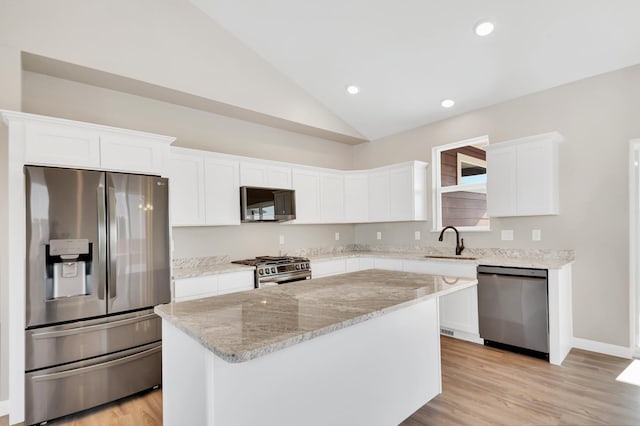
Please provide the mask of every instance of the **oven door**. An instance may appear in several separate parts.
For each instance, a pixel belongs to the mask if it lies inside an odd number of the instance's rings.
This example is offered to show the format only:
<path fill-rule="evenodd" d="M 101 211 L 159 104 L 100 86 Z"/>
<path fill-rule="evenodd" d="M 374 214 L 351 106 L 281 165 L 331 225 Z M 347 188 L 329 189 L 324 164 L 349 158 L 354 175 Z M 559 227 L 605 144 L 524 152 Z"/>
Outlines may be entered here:
<path fill-rule="evenodd" d="M 292 272 L 276 276 L 266 277 L 260 277 L 258 281 L 258 288 L 268 287 L 309 279 L 311 279 L 311 272 L 307 270 L 307 271 Z"/>

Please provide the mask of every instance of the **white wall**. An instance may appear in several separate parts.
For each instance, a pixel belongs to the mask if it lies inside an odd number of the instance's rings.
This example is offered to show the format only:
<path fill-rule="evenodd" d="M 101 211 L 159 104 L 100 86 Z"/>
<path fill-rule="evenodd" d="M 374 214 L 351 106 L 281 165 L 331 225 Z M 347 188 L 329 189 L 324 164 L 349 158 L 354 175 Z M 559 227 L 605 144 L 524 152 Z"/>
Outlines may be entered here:
<path fill-rule="evenodd" d="M 286 131 L 147 98 L 30 72 L 23 72 L 22 99 L 22 110 L 28 112 L 168 135 L 178 138 L 173 145 L 231 154 L 283 161 L 289 161 L 323 167 L 350 168 L 352 163 L 352 151 L 349 145 Z"/>
<path fill-rule="evenodd" d="M 490 232 L 463 234 L 466 247 L 513 247 L 570 248 L 576 251 L 573 292 L 574 332 L 576 337 L 622 346 L 629 346 L 628 215 L 628 147 L 630 139 L 640 137 L 640 121 L 637 116 L 640 106 L 640 65 L 570 84 L 479 110 L 400 134 L 354 147 L 354 167 L 367 167 L 414 159 L 431 162 L 431 147 L 487 134 L 493 143 L 554 130 L 559 131 L 566 139 L 560 148 L 560 180 L 561 212 L 560 216 L 492 219 Z M 376 244 L 375 231 L 383 231 L 383 244 L 413 244 L 413 230 L 429 230 L 430 224 L 388 224 L 384 225 L 356 225 L 355 242 Z M 453 248 L 453 233 L 443 244 L 437 241 L 437 233 L 423 233 L 422 245 L 442 245 Z M 508 242 L 499 240 L 501 229 L 514 229 L 515 240 Z M 542 229 L 542 242 L 531 242 L 531 229 Z"/>
<path fill-rule="evenodd" d="M 1 4 L 0 23 L 0 44 L 8 47 L 150 83 L 224 103 L 320 128 L 359 137 L 358 133 L 248 48 L 227 33 L 205 14 L 186 0 L 108 0 L 59 0 L 55 1 L 21 0 L 3 0 Z"/>
<path fill-rule="evenodd" d="M 0 173 L 0 401 L 8 400 L 8 374 L 9 330 L 8 299 L 7 295 L 9 283 L 6 259 L 10 244 L 7 237 L 8 209 L 9 201 L 7 195 L 7 173 Z M 19 53 L 0 44 L 0 108 L 9 109 L 20 109 L 21 74 L 19 66 Z M 4 123 L 0 123 L 0 170 L 7 171 L 7 129 Z"/>

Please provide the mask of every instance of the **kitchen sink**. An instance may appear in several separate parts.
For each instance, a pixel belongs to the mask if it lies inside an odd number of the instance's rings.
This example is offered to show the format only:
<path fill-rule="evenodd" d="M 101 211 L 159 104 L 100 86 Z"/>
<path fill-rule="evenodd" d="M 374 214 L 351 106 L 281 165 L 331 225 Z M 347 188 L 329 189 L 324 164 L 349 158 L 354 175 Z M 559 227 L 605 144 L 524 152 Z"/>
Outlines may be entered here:
<path fill-rule="evenodd" d="M 477 257 L 470 256 L 452 255 L 426 255 L 425 258 L 430 259 L 442 259 L 463 260 L 476 260 L 479 258 Z"/>

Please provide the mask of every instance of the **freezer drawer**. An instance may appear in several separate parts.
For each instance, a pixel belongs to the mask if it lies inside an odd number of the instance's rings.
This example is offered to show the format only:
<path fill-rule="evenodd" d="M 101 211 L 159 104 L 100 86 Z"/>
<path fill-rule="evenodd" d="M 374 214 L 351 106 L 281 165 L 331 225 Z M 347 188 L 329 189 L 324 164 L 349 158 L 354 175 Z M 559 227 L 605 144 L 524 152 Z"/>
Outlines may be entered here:
<path fill-rule="evenodd" d="M 35 329 L 26 331 L 26 357 L 25 370 L 29 371 L 81 360 L 122 350 L 161 340 L 161 320 L 151 309 L 133 314 L 121 315 L 92 320 Z"/>
<path fill-rule="evenodd" d="M 25 393 L 26 400 L 25 411 L 25 423 L 29 425 L 53 419 L 109 402 L 161 384 L 161 343 L 156 343 L 102 357 L 26 374 Z"/>

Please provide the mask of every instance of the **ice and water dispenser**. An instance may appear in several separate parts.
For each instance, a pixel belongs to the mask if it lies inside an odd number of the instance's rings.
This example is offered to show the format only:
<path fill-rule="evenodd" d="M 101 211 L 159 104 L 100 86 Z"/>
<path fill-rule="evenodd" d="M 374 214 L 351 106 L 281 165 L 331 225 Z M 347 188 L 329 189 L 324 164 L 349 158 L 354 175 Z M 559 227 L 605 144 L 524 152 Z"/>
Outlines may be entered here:
<path fill-rule="evenodd" d="M 49 300 L 60 298 L 85 295 L 93 293 L 91 281 L 86 278 L 91 275 L 92 261 L 92 243 L 87 239 L 58 239 L 54 240 L 50 240 L 46 247 L 46 299 Z"/>

